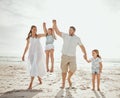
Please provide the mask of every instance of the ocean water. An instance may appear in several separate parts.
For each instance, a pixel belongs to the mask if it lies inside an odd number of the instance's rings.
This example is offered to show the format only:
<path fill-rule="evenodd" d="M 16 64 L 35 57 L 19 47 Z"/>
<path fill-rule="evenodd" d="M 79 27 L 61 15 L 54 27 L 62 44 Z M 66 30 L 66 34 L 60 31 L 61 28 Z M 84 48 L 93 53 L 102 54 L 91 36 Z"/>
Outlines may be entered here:
<path fill-rule="evenodd" d="M 10 56 L 0 56 L 0 64 L 20 64 L 24 63 L 21 58 L 22 57 Z M 113 59 L 109 58 L 106 58 L 102 59 L 103 63 L 109 64 L 107 63 L 114 65 L 120 65 L 120 59 L 111 58 Z M 77 65 L 81 65 L 81 66 L 86 64 L 85 60 L 81 59 L 81 61 L 78 57 L 77 60 Z M 55 64 L 60 65 L 61 59 L 60 55 L 59 57 L 55 58 Z M 27 57 L 26 60 L 27 62 Z"/>

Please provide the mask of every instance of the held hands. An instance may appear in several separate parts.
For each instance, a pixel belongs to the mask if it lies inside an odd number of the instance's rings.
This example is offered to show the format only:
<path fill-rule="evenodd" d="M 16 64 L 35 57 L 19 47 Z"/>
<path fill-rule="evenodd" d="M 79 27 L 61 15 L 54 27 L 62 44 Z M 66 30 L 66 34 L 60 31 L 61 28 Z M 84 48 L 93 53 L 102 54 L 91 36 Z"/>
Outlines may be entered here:
<path fill-rule="evenodd" d="M 56 20 L 52 20 L 54 26 L 56 24 Z"/>
<path fill-rule="evenodd" d="M 83 57 L 86 61 L 87 59 L 87 55 L 85 54 L 84 53 Z"/>
<path fill-rule="evenodd" d="M 24 56 L 23 54 L 22 59 L 22 61 L 25 61 Z"/>
<path fill-rule="evenodd" d="M 46 24 L 47 23 L 43 22 L 43 26 L 46 26 Z"/>
<path fill-rule="evenodd" d="M 83 57 L 86 61 L 87 62 L 89 63 L 91 61 L 88 61 L 86 53 Z"/>
<path fill-rule="evenodd" d="M 57 28 L 56 27 L 56 20 L 52 20 L 53 24 L 53 29 Z"/>

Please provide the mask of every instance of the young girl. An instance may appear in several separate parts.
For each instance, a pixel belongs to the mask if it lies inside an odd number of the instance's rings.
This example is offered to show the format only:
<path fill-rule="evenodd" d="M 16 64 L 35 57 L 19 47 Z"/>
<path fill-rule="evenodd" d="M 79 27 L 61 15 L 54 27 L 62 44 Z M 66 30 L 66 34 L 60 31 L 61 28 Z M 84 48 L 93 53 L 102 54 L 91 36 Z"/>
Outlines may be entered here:
<path fill-rule="evenodd" d="M 45 67 L 44 69 L 45 63 L 44 52 L 43 52 L 41 44 L 39 40 L 39 38 L 43 37 L 44 36 L 46 35 L 44 34 L 36 34 L 37 30 L 37 27 L 33 25 L 33 27 L 32 25 L 29 34 L 28 32 L 28 37 L 26 39 L 27 41 L 25 49 L 23 54 L 22 59 L 24 62 L 25 55 L 29 47 L 29 51 L 28 60 L 30 67 L 29 65 L 30 71 L 31 80 L 29 86 L 28 90 L 29 89 L 33 89 L 32 88 L 33 81 L 35 76 L 37 76 L 40 84 L 42 84 L 41 78 L 44 74 L 45 76 Z"/>
<path fill-rule="evenodd" d="M 100 91 L 100 75 L 102 71 L 102 63 L 101 58 L 99 54 L 99 51 L 96 49 L 92 51 L 92 56 L 94 57 L 89 60 L 86 59 L 86 60 L 89 64 L 91 61 L 92 65 L 92 81 L 93 89 L 91 90 L 95 90 L 95 80 L 97 76 L 97 90 Z"/>
<path fill-rule="evenodd" d="M 48 28 L 48 29 L 47 31 L 46 24 L 47 23 L 43 23 L 43 28 L 44 32 L 46 35 L 46 45 L 45 49 L 46 55 L 46 68 L 48 73 L 49 71 L 52 72 L 54 71 L 54 47 L 53 42 L 54 44 L 54 39 L 56 39 L 54 32 L 52 28 Z M 49 58 L 51 58 L 51 65 L 52 65 L 50 70 L 48 66 L 49 62 Z"/>

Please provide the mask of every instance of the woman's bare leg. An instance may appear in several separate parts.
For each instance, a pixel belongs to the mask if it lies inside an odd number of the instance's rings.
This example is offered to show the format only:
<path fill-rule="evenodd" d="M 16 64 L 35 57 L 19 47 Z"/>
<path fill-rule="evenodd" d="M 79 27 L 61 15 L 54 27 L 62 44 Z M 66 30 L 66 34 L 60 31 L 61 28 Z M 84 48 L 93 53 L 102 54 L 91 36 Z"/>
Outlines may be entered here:
<path fill-rule="evenodd" d="M 42 83 L 42 81 L 40 77 L 38 75 L 38 80 L 41 85 Z"/>
<path fill-rule="evenodd" d="M 97 88 L 99 92 L 100 90 L 100 74 L 97 74 Z"/>
<path fill-rule="evenodd" d="M 32 89 L 32 86 L 34 78 L 35 77 L 31 76 L 31 80 L 29 86 L 28 90 L 29 89 Z"/>
<path fill-rule="evenodd" d="M 54 49 L 50 50 L 50 54 L 51 62 L 51 68 L 50 72 L 53 72 L 54 70 L 54 50 L 52 50 Z"/>
<path fill-rule="evenodd" d="M 93 86 L 92 90 L 95 90 L 95 74 L 92 74 L 92 86 Z"/>
<path fill-rule="evenodd" d="M 46 68 L 48 73 L 49 71 L 49 66 L 48 68 L 49 60 L 49 50 L 46 50 Z"/>

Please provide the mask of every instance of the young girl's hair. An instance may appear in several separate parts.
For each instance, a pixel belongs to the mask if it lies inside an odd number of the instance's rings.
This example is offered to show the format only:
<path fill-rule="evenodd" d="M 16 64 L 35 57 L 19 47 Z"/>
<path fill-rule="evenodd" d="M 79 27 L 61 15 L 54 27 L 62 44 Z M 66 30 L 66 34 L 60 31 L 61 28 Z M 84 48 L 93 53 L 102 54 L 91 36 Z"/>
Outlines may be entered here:
<path fill-rule="evenodd" d="M 34 25 L 32 25 L 30 30 L 26 39 L 27 41 L 32 35 L 32 29 L 34 28 L 38 28 Z M 37 34 L 36 35 L 37 37 Z"/>
<path fill-rule="evenodd" d="M 48 28 L 48 30 L 51 30 L 53 38 L 56 39 L 56 36 L 55 36 L 53 28 Z M 47 32 L 46 37 L 48 34 Z"/>
<path fill-rule="evenodd" d="M 95 49 L 93 50 L 96 54 L 97 52 L 97 57 L 101 58 L 101 56 L 99 54 L 99 50 Z"/>

